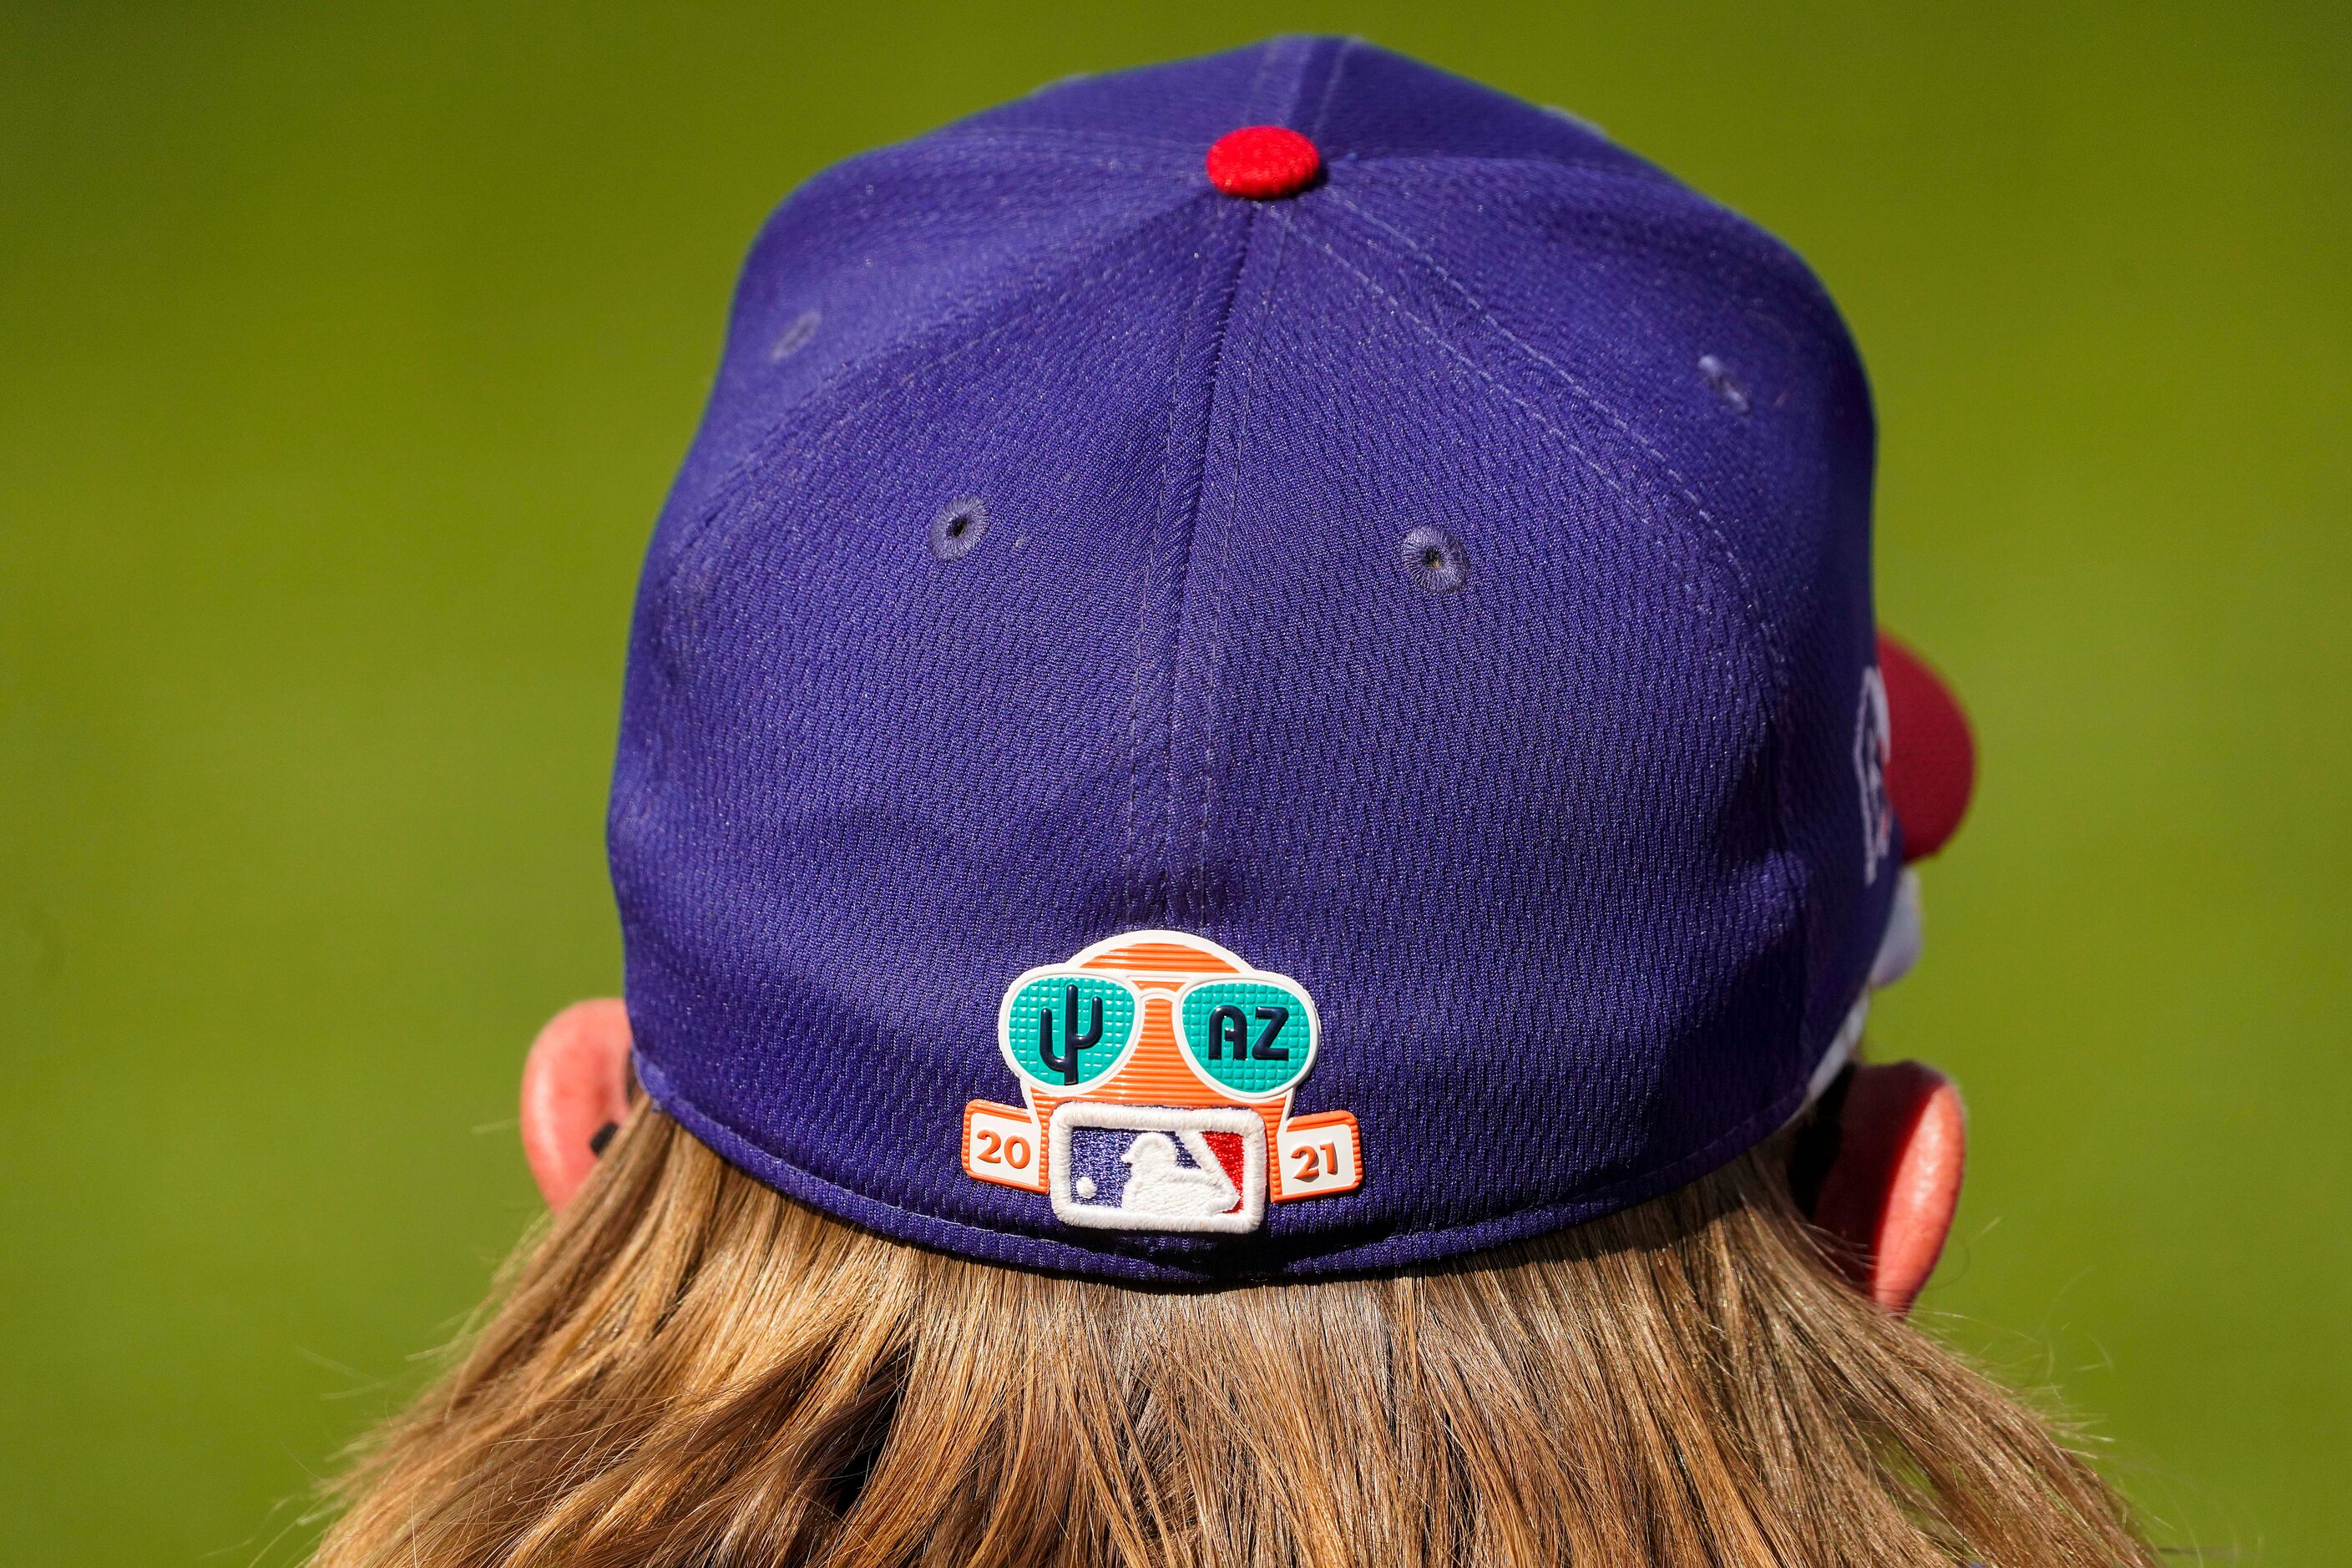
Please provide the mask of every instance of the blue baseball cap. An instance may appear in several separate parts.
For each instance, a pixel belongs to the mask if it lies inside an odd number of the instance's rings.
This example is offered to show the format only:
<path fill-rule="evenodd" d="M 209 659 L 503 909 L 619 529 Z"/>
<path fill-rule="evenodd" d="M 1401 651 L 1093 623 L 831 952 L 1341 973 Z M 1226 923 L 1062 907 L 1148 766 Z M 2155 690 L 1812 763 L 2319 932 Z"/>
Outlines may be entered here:
<path fill-rule="evenodd" d="M 994 1263 L 1133 1281 L 1190 1282 L 1399 1268 L 1527 1237 L 1628 1206 L 1706 1173 L 1786 1124 L 1853 1049 L 1875 965 L 1907 943 L 1897 750 L 1870 596 L 1873 420 L 1862 364 L 1830 298 L 1794 253 L 1584 125 L 1353 40 L 1286 38 L 1203 59 L 1069 82 L 819 174 L 782 205 L 751 251 L 709 410 L 655 531 L 635 608 L 609 828 L 638 1076 L 653 1100 L 734 1164 L 798 1201 L 890 1237 Z"/>

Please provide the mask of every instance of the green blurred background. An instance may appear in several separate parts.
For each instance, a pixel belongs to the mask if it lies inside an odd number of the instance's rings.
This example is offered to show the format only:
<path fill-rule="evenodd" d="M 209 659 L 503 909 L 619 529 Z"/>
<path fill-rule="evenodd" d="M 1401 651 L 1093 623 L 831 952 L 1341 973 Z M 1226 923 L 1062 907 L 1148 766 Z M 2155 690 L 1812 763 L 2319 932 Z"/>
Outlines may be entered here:
<path fill-rule="evenodd" d="M 698 410 L 739 256 L 768 207 L 820 164 L 1059 78 L 1298 29 L 1354 31 L 1584 116 L 1790 239 L 1843 302 L 1873 370 L 1883 423 L 1880 586 L 1885 614 L 1956 676 L 1979 720 L 1986 765 L 1973 824 L 1928 876 L 1929 959 L 1881 1011 L 1877 1049 L 1948 1064 L 1968 1089 L 1977 1146 L 1958 1237 L 1927 1304 L 1947 1331 L 2090 1413 L 2119 1473 L 2172 1537 L 2227 1561 L 2340 1563 L 2352 1528 L 2352 1144 L 2345 1131 L 2352 840 L 2347 840 L 2347 360 L 2352 358 L 2352 24 L 2321 5 L 1861 7 L 1772 5 L 948 6 L 142 6 L 8 3 L 0 13 L 0 1504 L 7 1563 L 162 1565 L 298 1556 L 303 1489 L 362 1425 L 409 1392 L 534 1209 L 511 1122 L 520 1052 L 558 1005 L 617 985 L 600 824 L 631 582 L 650 521 Z"/>

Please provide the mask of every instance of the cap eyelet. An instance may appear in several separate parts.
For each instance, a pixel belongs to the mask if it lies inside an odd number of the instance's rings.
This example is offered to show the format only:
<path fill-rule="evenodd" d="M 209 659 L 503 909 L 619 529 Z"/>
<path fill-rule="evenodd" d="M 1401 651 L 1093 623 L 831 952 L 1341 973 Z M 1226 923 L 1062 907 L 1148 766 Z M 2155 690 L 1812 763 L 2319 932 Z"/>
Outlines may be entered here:
<path fill-rule="evenodd" d="M 768 357 L 771 363 L 780 363 L 800 352 L 814 337 L 822 320 L 820 312 L 813 309 L 803 311 L 788 323 L 771 347 Z"/>
<path fill-rule="evenodd" d="M 931 554 L 942 563 L 960 559 L 977 544 L 988 527 L 988 514 L 984 503 L 977 497 L 967 497 L 955 501 L 940 510 L 931 521 L 927 542 Z"/>
<path fill-rule="evenodd" d="M 1433 524 L 1423 524 L 1410 531 L 1400 543 L 1400 556 L 1408 574 L 1422 588 L 1433 595 L 1451 594 L 1465 585 L 1467 574 L 1466 552 L 1459 541 L 1448 531 Z"/>
<path fill-rule="evenodd" d="M 1709 386 L 1735 414 L 1744 416 L 1750 413 L 1751 402 L 1748 390 L 1721 360 L 1711 354 L 1701 356 L 1697 363 L 1697 369 Z"/>

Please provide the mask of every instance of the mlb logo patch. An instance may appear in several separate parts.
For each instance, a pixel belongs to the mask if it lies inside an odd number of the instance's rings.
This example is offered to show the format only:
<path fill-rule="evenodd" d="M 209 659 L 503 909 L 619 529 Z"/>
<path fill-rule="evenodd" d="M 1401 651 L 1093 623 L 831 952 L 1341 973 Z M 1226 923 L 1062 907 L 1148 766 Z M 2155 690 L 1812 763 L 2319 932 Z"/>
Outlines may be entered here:
<path fill-rule="evenodd" d="M 1050 1190 L 1055 1215 L 1066 1224 L 1093 1228 L 1243 1233 L 1255 1229 L 1263 1218 L 1267 1188 L 1264 1121 L 1252 1110 L 1234 1108 L 1131 1107 L 1077 1100 L 1057 1107 L 1051 1124 Z"/>
<path fill-rule="evenodd" d="M 1022 1087 L 1022 1106 L 971 1100 L 964 1117 L 963 1164 L 971 1178 L 1045 1194 L 1058 1221 L 1076 1228 L 1241 1235 L 1260 1228 L 1269 1204 L 1354 1192 L 1363 1181 L 1359 1128 L 1346 1110 L 1293 1118 L 1290 1104 L 1320 1048 L 1320 1021 L 1309 993 L 1289 976 L 1255 970 L 1219 945 L 1188 933 L 1144 931 L 1099 942 L 1064 963 L 1027 971 L 1008 988 L 999 1015 L 1000 1052 Z"/>

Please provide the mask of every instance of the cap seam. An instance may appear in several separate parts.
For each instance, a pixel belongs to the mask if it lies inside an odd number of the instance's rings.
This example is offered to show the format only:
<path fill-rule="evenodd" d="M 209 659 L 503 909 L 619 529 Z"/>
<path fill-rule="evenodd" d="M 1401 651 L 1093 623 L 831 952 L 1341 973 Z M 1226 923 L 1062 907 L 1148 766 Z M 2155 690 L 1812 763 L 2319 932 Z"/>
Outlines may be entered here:
<path fill-rule="evenodd" d="M 1526 360 L 1548 372 L 1575 396 L 1603 416 L 1628 440 L 1633 443 L 1674 486 L 1696 514 L 1743 598 L 1742 608 L 1772 662 L 1776 686 L 1786 687 L 1785 655 L 1762 615 L 1755 587 L 1712 513 L 1696 494 L 1690 480 L 1629 419 L 1555 360 L 1518 336 L 1497 319 L 1481 299 L 1450 273 L 1428 249 L 1402 230 L 1363 208 L 1335 189 L 1327 198 L 1392 237 L 1460 300 L 1471 314 Z"/>
<path fill-rule="evenodd" d="M 1147 744 L 1144 735 L 1145 695 L 1154 668 L 1146 650 L 1161 558 L 1170 548 L 1171 496 L 1191 474 L 1193 506 L 1203 460 L 1196 458 L 1187 465 L 1180 455 L 1180 416 L 1185 405 L 1187 363 L 1202 333 L 1202 318 L 1220 268 L 1204 254 L 1178 332 L 1165 411 L 1161 486 L 1152 517 L 1138 602 L 1130 700 L 1129 790 L 1124 821 L 1129 886 L 1125 891 L 1129 919 L 1146 919 L 1152 898 L 1150 857 L 1145 846 L 1149 829 L 1140 822 Z M 1172 723 L 1175 647 L 1182 610 L 1181 570 L 1180 566 L 1161 672 L 1162 731 Z M 1207 331 L 1221 349 L 1223 310 L 1221 306 Z M 1210 416 L 1203 405 L 1198 446 L 1205 447 Z M 1172 768 L 1172 736 L 1158 751 Z M 1213 205 L 1212 232 L 1224 213 Z M 1240 263 L 1236 258 L 1228 277 L 1237 279 Z M 1213 395 L 1213 377 L 1203 382 Z"/>
<path fill-rule="evenodd" d="M 1119 149 L 1138 153 L 1163 153 L 1184 157 L 1198 157 L 1198 149 L 1189 142 L 1148 138 L 1105 132 L 1081 132 L 1040 126 L 1011 128 L 967 123 L 949 126 L 866 155 L 874 156 L 943 144 L 961 146 L 992 145 L 1016 148 L 1030 143 Z M 836 167 L 847 167 L 862 160 L 853 159 Z"/>
<path fill-rule="evenodd" d="M 1405 167 L 1474 164 L 1501 169 L 1518 168 L 1580 174 L 1650 187 L 1666 187 L 1718 211 L 1730 212 L 1633 152 L 1610 140 L 1601 143 L 1632 162 L 1633 166 L 1516 153 L 1486 153 L 1433 152 L 1342 153 L 1338 161 L 1348 166 L 1393 168 Z"/>
<path fill-rule="evenodd" d="M 1808 997 L 1811 990 L 1812 936 L 1810 907 L 1788 864 L 1793 842 L 1787 810 L 1785 726 L 1790 690 L 1787 655 L 1765 618 L 1755 586 L 1717 521 L 1683 475 L 1632 424 L 1559 364 L 1509 331 L 1472 292 L 1408 236 L 1368 214 L 1336 189 L 1325 197 L 1404 242 L 1487 330 L 1606 419 L 1697 515 L 1701 533 L 1733 588 L 1738 620 L 1767 658 L 1771 682 L 1763 749 L 1770 783 L 1771 872 L 1793 918 Z M 1430 342 L 1474 374 L 1491 394 L 1506 400 L 1572 451 L 1592 474 L 1630 507 L 1637 504 L 1614 474 L 1564 429 L 1511 388 L 1468 350 L 1453 342 L 1432 323 L 1322 239 L 1309 233 L 1303 237 L 1394 313 L 1414 325 Z M 1801 1010 L 1798 1030 L 1801 1045 L 1810 1021 L 1810 1005 Z M 1395 258 L 1394 248 L 1367 236 L 1363 242 Z M 1299 220 L 1285 213 L 1280 219 L 1286 228 L 1299 228 Z"/>
<path fill-rule="evenodd" d="M 1191 562 L 1215 413 L 1219 374 L 1235 293 L 1248 254 L 1258 210 L 1254 203 L 1241 215 L 1242 228 L 1206 328 L 1207 364 L 1202 374 L 1197 400 L 1199 429 L 1181 460 L 1171 417 L 1167 458 L 1171 466 L 1153 520 L 1153 556 L 1172 549 L 1168 630 L 1164 643 L 1163 700 L 1157 762 L 1160 793 L 1156 816 L 1159 924 L 1175 926 L 1181 871 L 1176 862 L 1177 752 L 1181 695 L 1178 685 L 1189 605 Z M 1244 99 L 1243 119 L 1255 120 L 1269 70 L 1280 50 L 1278 44 L 1261 50 Z M 1134 847 L 1139 873 L 1134 907 L 1140 913 L 1152 902 L 1150 858 L 1139 838 Z M 1205 267 L 1187 321 L 1194 331 L 1215 267 Z M 1183 385 L 1184 356 L 1180 353 L 1176 385 L 1171 387 L 1171 414 L 1190 389 Z M 1181 493 L 1171 517 L 1171 488 Z M 1147 580 L 1145 591 L 1147 606 L 1152 584 Z M 1142 673 L 1139 636 L 1139 687 Z"/>
<path fill-rule="evenodd" d="M 1217 759 L 1220 679 L 1223 672 L 1226 619 L 1218 607 L 1204 607 L 1202 613 L 1201 726 L 1203 737 L 1198 815 L 1194 825 L 1192 855 L 1203 868 L 1209 862 L 1218 778 Z M 1227 482 L 1215 548 L 1214 580 L 1225 583 L 1233 540 L 1239 523 L 1245 446 L 1257 383 L 1257 360 L 1253 356 L 1246 359 L 1237 402 L 1233 414 Z M 1249 312 L 1252 336 L 1261 333 L 1282 269 L 1288 235 L 1287 226 L 1276 228 L 1274 255 L 1267 259 L 1265 281 Z M 1246 242 L 1240 272 L 1246 273 L 1250 258 Z M 1202 525 L 1196 517 L 1195 540 Z M 1251 241 L 1257 231 L 1253 222 Z"/>
<path fill-rule="evenodd" d="M 937 351 L 919 357 L 888 384 L 895 392 L 1037 319 L 1069 294 L 1100 286 L 1123 271 L 1144 265 L 1150 258 L 1141 253 L 1125 255 L 1087 274 L 1075 265 L 1028 277 L 1009 299 L 999 295 L 973 302 L 940 319 L 929 334 L 940 342 Z M 647 578 L 647 590 L 664 594 L 719 516 L 735 503 L 753 477 L 766 475 L 780 446 L 795 434 L 803 410 L 887 360 L 884 353 L 847 361 L 780 411 L 762 435 L 710 485 L 707 498 L 673 540 L 666 542 L 660 572 Z M 1200 195 L 1192 194 L 1151 212 L 1130 226 L 1103 233 L 1090 258 L 1179 213 Z M 856 399 L 812 431 L 799 432 L 802 446 L 812 453 L 867 408 L 870 399 Z M 995 324 L 967 337 L 955 334 L 981 316 L 1003 313 Z"/>
<path fill-rule="evenodd" d="M 1192 837 L 1192 863 L 1204 874 L 1210 863 L 1218 784 L 1219 699 L 1226 641 L 1226 619 L 1219 606 L 1204 605 L 1201 613 L 1200 726 L 1202 737 L 1198 809 Z M 1231 420 L 1225 488 L 1215 548 L 1213 580 L 1224 584 L 1242 504 L 1242 477 L 1259 363 L 1244 343 L 1243 381 Z M 1318 132 L 1328 111 L 1340 69 L 1354 40 L 1300 39 L 1304 53 L 1285 121 L 1301 119 L 1301 99 L 1308 94 L 1307 77 L 1318 55 L 1328 49 L 1320 88 L 1314 90 L 1313 127 Z M 1261 336 L 1287 250 L 1288 226 L 1276 228 L 1274 253 L 1266 261 L 1265 279 L 1246 316 L 1251 343 Z M 1238 309 L 1228 312 L 1213 376 L 1209 426 L 1202 444 L 1203 499 L 1216 410 L 1215 381 L 1222 379 Z M 1234 279 L 1236 294 L 1255 251 L 1261 205 L 1253 203 L 1251 226 L 1244 237 Z M 1185 625 L 1180 618 L 1176 668 L 1181 670 Z M 1203 525 L 1197 502 L 1192 531 L 1195 549 Z M 1195 920 L 1205 919 L 1207 910 L 1195 908 Z"/>
<path fill-rule="evenodd" d="M 1693 215 L 1703 215 L 1727 226 L 1780 264 L 1803 285 L 1806 300 L 1824 335 L 1837 339 L 1859 360 L 1846 326 L 1825 286 L 1804 258 L 1780 237 L 1733 209 L 1693 189 L 1643 161 L 1638 170 L 1537 158 L 1455 154 L 1418 157 L 1378 157 L 1347 160 L 1349 164 L 1370 170 L 1378 165 L 1392 171 L 1402 165 L 1454 163 L 1521 169 L 1570 179 L 1589 178 L 1600 183 L 1644 188 L 1650 195 L 1661 191 L 1679 197 Z M 1352 201 L 1341 204 L 1377 226 L 1402 237 L 1402 233 Z M 1442 274 L 1444 270 L 1433 258 L 1429 264 Z"/>
<path fill-rule="evenodd" d="M 1434 344 L 1470 370 L 1492 394 L 1513 405 L 1578 457 L 1587 468 L 1620 499 L 1632 505 L 1634 500 L 1612 473 L 1571 436 L 1527 400 L 1504 384 L 1496 375 L 1465 350 L 1451 342 L 1434 326 L 1323 240 L 1307 234 L 1304 240 L 1320 250 L 1394 313 L 1410 322 Z M 1771 666 L 1775 686 L 1774 707 L 1779 705 L 1786 681 L 1785 661 L 1777 641 L 1762 625 L 1752 585 L 1712 519 L 1670 468 L 1666 469 L 1684 499 L 1699 510 L 1716 555 L 1739 594 L 1740 619 L 1761 647 Z M 1297 221 L 1286 216 L 1281 220 L 1286 227 L 1298 228 Z M 1612 413 L 1586 395 L 1581 395 L 1605 414 Z M 1507 336 L 1507 331 L 1487 318 L 1488 324 Z"/>
<path fill-rule="evenodd" d="M 1239 216 L 1243 229 L 1226 267 L 1204 268 L 1202 295 L 1208 292 L 1207 280 L 1223 274 L 1212 318 L 1206 325 L 1208 362 L 1200 381 L 1199 429 L 1179 458 L 1172 426 L 1169 452 L 1178 466 L 1167 480 L 1154 529 L 1155 555 L 1164 547 L 1173 552 L 1169 595 L 1169 627 L 1164 645 L 1164 706 L 1157 759 L 1162 792 L 1153 835 L 1159 847 L 1160 924 L 1174 927 L 1181 874 L 1176 860 L 1177 775 L 1181 696 L 1178 685 L 1190 605 L 1190 577 L 1210 442 L 1213 432 L 1219 374 L 1240 276 L 1245 265 L 1258 214 L 1254 206 Z M 1139 910 L 1150 903 L 1148 869 Z M 1146 857 L 1139 844 L 1139 861 Z"/>
<path fill-rule="evenodd" d="M 1202 373 L 1199 434 L 1189 455 L 1187 499 L 1175 523 L 1181 532 L 1173 565 L 1161 769 L 1165 791 L 1159 814 L 1160 921 L 1172 928 L 1185 917 L 1179 904 L 1188 896 L 1192 867 L 1180 855 L 1181 784 L 1179 747 L 1185 696 L 1180 683 L 1185 665 L 1185 650 L 1194 632 L 1193 568 L 1228 345 L 1236 310 L 1241 279 L 1247 269 L 1266 204 L 1252 201 L 1243 210 L 1241 228 L 1209 331 L 1208 359 Z M 1262 51 L 1243 102 L 1244 121 L 1259 122 L 1277 61 L 1297 47 L 1301 56 L 1292 71 L 1283 119 L 1293 119 L 1318 40 L 1284 38 Z M 1212 717 L 1204 710 L 1202 726 L 1213 746 Z M 1204 791 L 1210 768 L 1202 763 Z"/>

